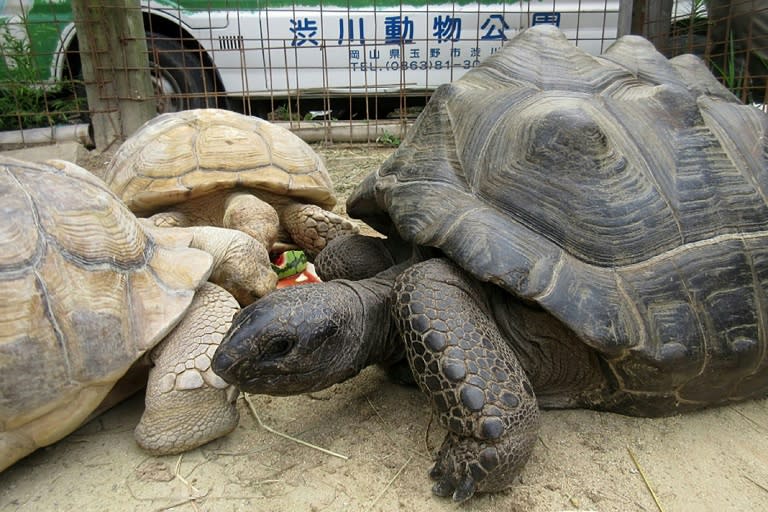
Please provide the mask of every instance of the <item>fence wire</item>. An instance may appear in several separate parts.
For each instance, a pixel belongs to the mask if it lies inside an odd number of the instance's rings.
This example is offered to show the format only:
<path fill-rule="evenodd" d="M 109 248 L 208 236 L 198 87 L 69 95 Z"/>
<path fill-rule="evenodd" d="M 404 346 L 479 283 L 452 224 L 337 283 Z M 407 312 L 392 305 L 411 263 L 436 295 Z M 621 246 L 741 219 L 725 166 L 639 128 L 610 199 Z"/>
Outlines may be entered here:
<path fill-rule="evenodd" d="M 647 35 L 654 32 L 654 26 L 666 24 L 670 29 L 665 32 L 656 32 L 650 38 L 661 52 L 670 57 L 684 53 L 693 53 L 706 61 L 715 76 L 738 97 L 746 103 L 764 104 L 768 90 L 768 3 L 764 0 L 685 0 L 669 3 L 671 10 L 669 14 L 662 10 L 657 12 L 646 22 L 641 33 Z"/>
<path fill-rule="evenodd" d="M 150 99 L 157 112 L 217 106 L 282 122 L 316 140 L 397 140 L 437 86 L 454 80 L 495 52 L 520 29 L 539 23 L 557 24 L 575 44 L 596 55 L 605 50 L 620 33 L 620 17 L 632 17 L 632 31 L 649 37 L 661 52 L 669 56 L 691 51 L 706 60 L 716 76 L 745 102 L 765 102 L 768 53 L 768 4 L 763 0 L 525 0 L 500 1 L 382 0 L 260 0 L 148 1 L 97 3 L 117 16 L 138 15 L 145 29 L 139 31 L 143 52 L 138 62 L 114 55 L 114 47 L 127 44 L 132 37 L 124 33 L 111 34 L 103 16 L 94 14 L 80 21 L 85 34 L 78 34 L 70 1 L 8 0 L 0 10 L 0 130 L 14 130 L 64 124 L 88 123 L 94 114 L 115 112 L 120 101 L 146 100 L 132 87 L 114 88 L 115 80 L 132 80 L 131 73 L 148 71 L 151 81 Z M 85 42 L 100 55 L 87 83 L 79 48 Z M 105 32 L 119 41 L 117 45 L 98 47 Z M 88 103 L 85 86 L 100 101 Z"/>

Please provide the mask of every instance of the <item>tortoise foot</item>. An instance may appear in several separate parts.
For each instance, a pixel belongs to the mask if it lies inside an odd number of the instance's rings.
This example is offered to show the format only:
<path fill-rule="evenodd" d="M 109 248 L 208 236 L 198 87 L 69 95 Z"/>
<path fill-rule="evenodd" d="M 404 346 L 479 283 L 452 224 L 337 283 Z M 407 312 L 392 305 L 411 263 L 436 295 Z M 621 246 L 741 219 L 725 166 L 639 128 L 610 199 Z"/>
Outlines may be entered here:
<path fill-rule="evenodd" d="M 233 297 L 220 287 L 207 282 L 198 291 L 184 318 L 152 353 L 153 367 L 150 371 L 145 398 L 145 411 L 134 433 L 138 444 L 154 455 L 179 453 L 195 448 L 229 433 L 237 426 L 239 416 L 235 403 L 238 392 L 212 372 L 210 359 L 231 323 L 233 317 L 239 308 Z"/>
<path fill-rule="evenodd" d="M 449 431 L 436 457 L 436 461 L 429 473 L 430 478 L 435 481 L 431 491 L 436 495 L 442 497 L 451 497 L 453 501 L 458 503 L 466 501 L 477 492 L 494 492 L 505 489 L 511 485 L 527 459 L 536 438 L 535 434 L 525 440 L 514 434 L 492 442 L 471 437 L 465 437 Z"/>
<path fill-rule="evenodd" d="M 297 203 L 288 207 L 282 212 L 281 219 L 282 224 L 297 244 L 305 250 L 310 257 L 314 257 L 333 239 L 342 235 L 355 234 L 359 231 L 350 221 L 338 215 L 311 204 L 301 204 Z"/>
<path fill-rule="evenodd" d="M 539 418 L 537 405 L 533 390 L 522 367 L 479 298 L 477 284 L 455 265 L 445 260 L 433 259 L 412 266 L 398 276 L 395 283 L 392 311 L 405 344 L 408 361 L 418 385 L 427 396 L 440 423 L 448 432 L 430 475 L 437 481 L 433 488 L 434 493 L 441 496 L 452 496 L 454 501 L 460 502 L 468 499 L 476 492 L 493 492 L 509 487 L 532 451 L 537 435 Z"/>

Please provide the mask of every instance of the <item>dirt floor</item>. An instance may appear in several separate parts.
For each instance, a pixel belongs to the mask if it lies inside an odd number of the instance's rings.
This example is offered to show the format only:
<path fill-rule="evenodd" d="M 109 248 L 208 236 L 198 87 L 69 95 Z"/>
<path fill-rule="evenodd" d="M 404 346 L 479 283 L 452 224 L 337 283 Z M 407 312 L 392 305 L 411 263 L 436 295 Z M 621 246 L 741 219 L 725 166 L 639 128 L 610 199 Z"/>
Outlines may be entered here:
<path fill-rule="evenodd" d="M 181 456 L 151 457 L 135 444 L 131 433 L 142 411 L 143 399 L 140 395 L 114 408 L 56 444 L 36 452 L 0 474 L 0 511 L 368 511 L 432 511 L 437 510 L 498 511 L 751 511 L 768 510 L 768 399 L 662 419 L 634 418 L 582 410 L 543 412 L 539 442 L 517 485 L 503 493 L 479 496 L 460 506 L 432 496 L 427 475 L 431 452 L 441 443 L 443 432 L 431 422 L 428 404 L 416 389 L 393 384 L 376 368 L 369 368 L 356 378 L 319 393 L 288 398 L 252 397 L 256 418 L 244 400 L 240 400 L 241 422 L 233 434 Z M 378 164 L 389 150 L 366 146 L 323 149 L 340 193 L 344 197 L 363 176 Z M 84 163 L 96 167 L 105 158 L 94 154 Z M 313 446 L 304 445 L 273 432 L 286 433 Z M 334 453 L 319 452 L 318 446 Z"/>

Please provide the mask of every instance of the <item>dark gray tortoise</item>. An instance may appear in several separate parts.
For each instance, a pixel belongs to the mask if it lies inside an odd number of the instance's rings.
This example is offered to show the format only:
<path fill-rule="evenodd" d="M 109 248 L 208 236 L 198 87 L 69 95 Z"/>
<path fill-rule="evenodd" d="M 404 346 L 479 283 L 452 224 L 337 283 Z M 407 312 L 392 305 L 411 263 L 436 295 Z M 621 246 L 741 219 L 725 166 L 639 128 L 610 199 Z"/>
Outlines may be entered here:
<path fill-rule="evenodd" d="M 585 407 L 633 415 L 660 416 L 767 395 L 768 386 L 768 115 L 738 102 L 692 55 L 667 60 L 641 37 L 623 37 L 598 58 L 575 48 L 553 27 L 537 27 L 520 33 L 500 52 L 462 78 L 438 89 L 400 148 L 378 171 L 367 177 L 348 201 L 348 212 L 387 235 L 387 239 L 352 236 L 332 242 L 316 260 L 321 276 L 335 281 L 277 291 L 240 312 L 214 358 L 214 370 L 227 381 L 253 393 L 292 394 L 319 389 L 343 380 L 376 363 L 391 365 L 406 357 L 412 373 L 448 432 L 431 473 L 435 492 L 461 502 L 474 494 L 508 488 L 527 459 L 537 438 L 538 407 Z"/>

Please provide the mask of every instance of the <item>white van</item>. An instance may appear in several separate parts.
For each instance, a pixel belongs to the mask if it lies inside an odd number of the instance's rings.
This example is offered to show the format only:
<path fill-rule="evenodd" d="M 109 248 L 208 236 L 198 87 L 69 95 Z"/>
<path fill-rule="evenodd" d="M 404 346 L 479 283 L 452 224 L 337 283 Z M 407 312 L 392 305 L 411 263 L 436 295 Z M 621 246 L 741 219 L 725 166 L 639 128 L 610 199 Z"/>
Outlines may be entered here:
<path fill-rule="evenodd" d="M 620 0 L 459 0 L 455 2 L 416 0 L 244 0 L 235 3 L 225 0 L 141 0 L 155 87 L 164 94 L 185 98 L 179 107 L 199 107 L 204 96 L 212 92 L 232 98 L 252 98 L 301 95 L 374 95 L 433 90 L 439 85 L 455 79 L 501 47 L 517 31 L 540 22 L 558 25 L 577 45 L 597 55 L 616 38 Z M 0 3 L 0 25 L 28 46 L 43 81 L 57 82 L 79 74 L 78 43 L 69 0 L 7 0 Z M 13 56 L 5 52 L 0 62 L 0 81 L 14 70 Z"/>

